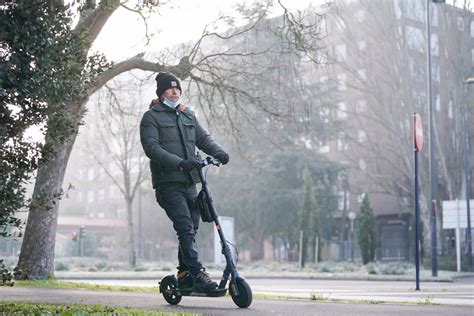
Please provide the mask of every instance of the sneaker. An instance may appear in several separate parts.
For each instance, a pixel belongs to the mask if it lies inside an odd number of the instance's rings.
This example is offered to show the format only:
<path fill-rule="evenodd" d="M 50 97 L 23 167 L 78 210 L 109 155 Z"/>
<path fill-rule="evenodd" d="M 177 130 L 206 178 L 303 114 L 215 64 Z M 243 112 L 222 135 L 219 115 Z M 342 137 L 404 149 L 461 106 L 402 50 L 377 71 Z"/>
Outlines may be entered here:
<path fill-rule="evenodd" d="M 217 288 L 218 284 L 211 279 L 208 274 L 204 271 L 199 271 L 194 277 L 194 281 L 193 290 L 197 292 L 205 292 L 203 293 L 209 292 Z"/>
<path fill-rule="evenodd" d="M 187 271 L 181 271 L 177 273 L 178 281 L 178 288 L 181 289 L 192 288 L 194 283 L 194 279 L 191 274 Z"/>

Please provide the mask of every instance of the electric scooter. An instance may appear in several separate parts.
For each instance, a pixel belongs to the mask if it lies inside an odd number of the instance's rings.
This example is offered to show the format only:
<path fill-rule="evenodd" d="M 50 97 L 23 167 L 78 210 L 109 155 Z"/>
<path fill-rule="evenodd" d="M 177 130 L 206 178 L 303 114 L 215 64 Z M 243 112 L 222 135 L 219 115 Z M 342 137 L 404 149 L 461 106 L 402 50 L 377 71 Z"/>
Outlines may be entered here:
<path fill-rule="evenodd" d="M 172 305 L 177 305 L 181 300 L 183 296 L 220 297 L 225 295 L 227 291 L 226 285 L 230 280 L 228 290 L 233 301 L 239 308 L 246 308 L 250 306 L 252 301 L 252 291 L 249 285 L 242 276 L 239 275 L 236 266 L 236 262 L 231 250 L 229 244 L 226 240 L 220 224 L 218 215 L 214 207 L 206 179 L 203 174 L 203 168 L 211 165 L 218 166 L 222 163 L 216 158 L 208 157 L 202 160 L 198 152 L 197 158 L 201 165 L 198 170 L 202 186 L 202 190 L 206 197 L 205 200 L 210 217 L 210 221 L 214 223 L 220 238 L 222 248 L 222 252 L 226 261 L 226 266 L 219 284 L 217 288 L 209 292 L 203 293 L 193 291 L 193 288 L 178 288 L 178 282 L 177 278 L 174 274 L 165 276 L 159 284 L 160 291 L 167 302 Z"/>

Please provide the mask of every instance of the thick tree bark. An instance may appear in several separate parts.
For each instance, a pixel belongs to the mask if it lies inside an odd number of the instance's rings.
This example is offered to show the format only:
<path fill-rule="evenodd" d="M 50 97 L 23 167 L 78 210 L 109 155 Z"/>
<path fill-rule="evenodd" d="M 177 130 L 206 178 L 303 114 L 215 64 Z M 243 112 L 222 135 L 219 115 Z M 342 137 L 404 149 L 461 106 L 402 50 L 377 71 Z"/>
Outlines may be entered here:
<path fill-rule="evenodd" d="M 30 208 L 19 260 L 15 273 L 17 279 L 46 279 L 54 274 L 54 253 L 59 203 L 59 199 L 62 193 L 62 186 L 67 163 L 76 138 L 77 134 L 73 134 L 72 136 L 68 137 L 55 156 L 39 168 L 34 189 L 32 202 Z"/>

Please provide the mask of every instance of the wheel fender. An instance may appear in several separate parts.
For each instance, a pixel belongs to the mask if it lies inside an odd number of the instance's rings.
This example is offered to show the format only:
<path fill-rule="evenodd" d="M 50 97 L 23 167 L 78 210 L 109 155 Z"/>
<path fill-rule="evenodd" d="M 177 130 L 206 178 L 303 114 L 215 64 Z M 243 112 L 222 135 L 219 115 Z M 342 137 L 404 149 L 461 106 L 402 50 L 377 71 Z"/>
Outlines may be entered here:
<path fill-rule="evenodd" d="M 163 281 L 163 280 L 167 279 L 171 279 L 172 282 L 176 285 L 177 285 L 178 281 L 176 276 L 173 273 L 172 275 L 168 275 L 163 278 L 159 283 L 159 292 L 162 293 L 163 293 L 162 285 L 161 285 Z"/>

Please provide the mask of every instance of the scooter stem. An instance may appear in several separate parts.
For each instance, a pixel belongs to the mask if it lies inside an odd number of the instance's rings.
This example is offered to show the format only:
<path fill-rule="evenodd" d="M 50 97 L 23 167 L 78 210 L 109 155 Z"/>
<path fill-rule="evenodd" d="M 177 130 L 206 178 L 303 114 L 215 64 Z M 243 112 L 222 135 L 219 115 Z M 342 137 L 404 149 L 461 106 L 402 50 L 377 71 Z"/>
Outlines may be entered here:
<path fill-rule="evenodd" d="M 206 181 L 201 168 L 198 169 L 199 176 L 202 186 L 202 188 L 205 192 L 208 198 L 208 204 L 210 212 L 215 224 L 218 233 L 220 238 L 222 249 L 222 253 L 226 260 L 226 267 L 219 285 L 219 288 L 225 288 L 228 279 L 230 274 L 232 284 L 236 284 L 236 280 L 239 276 L 236 268 L 234 263 L 233 256 L 227 243 L 221 226 L 217 212 L 213 204 L 213 200 Z M 239 295 L 236 285 L 234 290 L 237 296 Z"/>

